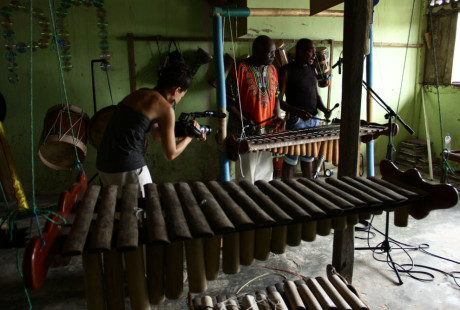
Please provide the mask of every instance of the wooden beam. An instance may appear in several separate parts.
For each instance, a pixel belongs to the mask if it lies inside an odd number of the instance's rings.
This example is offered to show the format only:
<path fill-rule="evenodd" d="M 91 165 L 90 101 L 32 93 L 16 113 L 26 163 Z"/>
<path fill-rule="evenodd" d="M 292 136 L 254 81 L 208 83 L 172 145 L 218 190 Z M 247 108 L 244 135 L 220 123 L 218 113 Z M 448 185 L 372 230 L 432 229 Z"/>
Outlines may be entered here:
<path fill-rule="evenodd" d="M 344 42 L 343 55 L 344 61 L 343 70 L 342 93 L 342 106 L 340 131 L 339 154 L 340 162 L 338 168 L 338 177 L 349 176 L 353 177 L 357 176 L 359 150 L 359 133 L 363 72 L 367 27 L 369 27 L 369 12 L 368 8 L 372 5 L 371 0 L 345 0 L 344 35 Z M 351 283 L 353 272 L 354 248 L 354 227 L 352 226 L 344 231 L 336 231 L 334 235 L 333 258 L 333 264 L 342 275 Z"/>

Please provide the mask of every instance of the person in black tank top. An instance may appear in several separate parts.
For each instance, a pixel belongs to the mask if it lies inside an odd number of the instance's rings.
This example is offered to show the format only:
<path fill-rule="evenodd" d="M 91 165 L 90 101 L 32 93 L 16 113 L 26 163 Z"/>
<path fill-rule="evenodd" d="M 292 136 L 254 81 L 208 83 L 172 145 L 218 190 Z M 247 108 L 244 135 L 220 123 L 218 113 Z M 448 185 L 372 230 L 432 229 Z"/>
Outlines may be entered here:
<path fill-rule="evenodd" d="M 315 47 L 312 41 L 308 39 L 300 39 L 296 45 L 296 53 L 294 62 L 288 64 L 280 68 L 279 73 L 280 94 L 279 95 L 281 108 L 289 114 L 286 124 L 286 130 L 301 129 L 318 126 L 319 122 L 316 118 L 318 110 L 323 112 L 326 118 L 330 118 L 330 111 L 324 105 L 321 98 L 318 93 L 317 78 L 316 72 L 313 64 L 315 57 Z M 294 168 L 298 162 L 298 156 L 293 156 L 285 155 L 282 170 L 282 178 L 287 179 L 294 177 Z M 313 165 L 314 157 L 301 156 L 301 168 L 303 177 L 312 179 Z M 285 94 L 286 100 L 283 99 Z"/>
<path fill-rule="evenodd" d="M 157 85 L 154 89 L 143 88 L 135 91 L 123 99 L 116 107 L 107 125 L 98 148 L 96 163 L 96 167 L 103 185 L 117 185 L 121 188 L 124 184 L 138 184 L 140 195 L 144 195 L 144 184 L 152 183 L 152 179 L 144 158 L 146 151 L 146 145 L 147 135 L 150 133 L 154 140 L 161 143 L 164 156 L 166 160 L 170 161 L 179 156 L 193 139 L 185 133 L 185 137 L 177 141 L 175 135 L 175 118 L 174 107 L 186 93 L 191 81 L 190 71 L 186 63 L 175 63 L 167 65 L 160 73 Z M 206 134 L 202 131 L 200 140 L 206 140 Z M 194 127 L 200 129 L 199 124 L 193 120 Z"/>

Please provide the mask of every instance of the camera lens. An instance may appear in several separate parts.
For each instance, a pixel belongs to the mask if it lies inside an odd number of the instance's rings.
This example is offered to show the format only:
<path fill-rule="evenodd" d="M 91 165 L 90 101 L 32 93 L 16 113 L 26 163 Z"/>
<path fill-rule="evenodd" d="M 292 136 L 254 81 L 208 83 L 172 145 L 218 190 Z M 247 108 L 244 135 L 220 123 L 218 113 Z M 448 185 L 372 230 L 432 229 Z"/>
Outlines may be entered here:
<path fill-rule="evenodd" d="M 211 127 L 207 125 L 202 125 L 200 129 L 200 131 L 206 133 L 204 134 L 209 135 L 212 131 Z"/>

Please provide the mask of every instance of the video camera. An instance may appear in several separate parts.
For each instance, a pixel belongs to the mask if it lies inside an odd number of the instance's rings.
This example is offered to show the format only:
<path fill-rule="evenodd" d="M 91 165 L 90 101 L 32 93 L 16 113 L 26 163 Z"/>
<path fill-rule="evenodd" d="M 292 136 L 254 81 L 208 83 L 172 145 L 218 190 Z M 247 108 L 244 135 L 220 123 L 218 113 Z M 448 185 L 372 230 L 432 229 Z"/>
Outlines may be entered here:
<path fill-rule="evenodd" d="M 195 138 L 199 138 L 202 132 L 206 133 L 208 136 L 212 131 L 211 127 L 207 125 L 202 125 L 199 129 L 194 126 L 192 120 L 201 117 L 210 117 L 225 118 L 226 114 L 222 112 L 212 111 L 206 111 L 202 112 L 181 113 L 178 120 L 175 125 L 175 136 L 180 137 L 189 136 Z"/>

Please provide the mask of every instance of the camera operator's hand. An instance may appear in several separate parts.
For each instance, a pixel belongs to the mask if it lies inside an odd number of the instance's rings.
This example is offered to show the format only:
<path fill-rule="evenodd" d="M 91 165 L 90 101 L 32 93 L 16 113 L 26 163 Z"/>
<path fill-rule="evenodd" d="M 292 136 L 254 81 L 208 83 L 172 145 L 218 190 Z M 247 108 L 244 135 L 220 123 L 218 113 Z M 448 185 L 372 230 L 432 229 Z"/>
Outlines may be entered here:
<path fill-rule="evenodd" d="M 193 139 L 197 139 L 202 141 L 205 141 L 206 139 L 206 132 L 205 132 L 201 130 L 201 126 L 199 124 L 196 120 L 192 120 L 191 122 L 196 129 L 198 129 L 199 132 L 200 130 L 200 136 L 199 138 L 195 138 Z"/>

